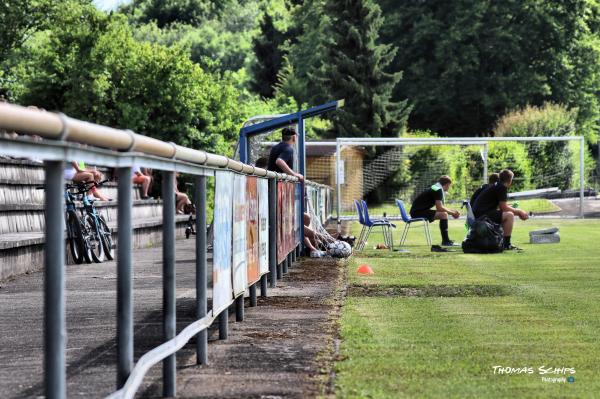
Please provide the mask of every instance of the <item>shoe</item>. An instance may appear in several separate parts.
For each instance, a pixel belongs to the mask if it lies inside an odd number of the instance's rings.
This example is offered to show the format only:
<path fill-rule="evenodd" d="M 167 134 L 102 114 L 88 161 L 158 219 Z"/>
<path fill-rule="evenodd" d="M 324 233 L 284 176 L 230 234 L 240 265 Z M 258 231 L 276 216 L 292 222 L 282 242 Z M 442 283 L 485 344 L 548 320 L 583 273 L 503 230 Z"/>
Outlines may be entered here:
<path fill-rule="evenodd" d="M 432 245 L 431 248 L 431 252 L 449 252 L 449 250 L 438 245 Z"/>
<path fill-rule="evenodd" d="M 522 249 L 511 244 L 510 245 L 504 246 L 504 250 L 507 251 L 523 251 Z"/>
<path fill-rule="evenodd" d="M 455 241 L 449 240 L 447 241 L 443 241 L 441 245 L 441 246 L 452 247 L 456 246 L 460 246 L 460 244 L 453 242 Z"/>
<path fill-rule="evenodd" d="M 325 256 L 327 254 L 323 251 L 315 250 L 310 252 L 310 257 L 313 258 L 321 258 Z"/>
<path fill-rule="evenodd" d="M 153 200 L 154 198 L 150 196 L 141 196 L 141 199 L 144 200 Z"/>

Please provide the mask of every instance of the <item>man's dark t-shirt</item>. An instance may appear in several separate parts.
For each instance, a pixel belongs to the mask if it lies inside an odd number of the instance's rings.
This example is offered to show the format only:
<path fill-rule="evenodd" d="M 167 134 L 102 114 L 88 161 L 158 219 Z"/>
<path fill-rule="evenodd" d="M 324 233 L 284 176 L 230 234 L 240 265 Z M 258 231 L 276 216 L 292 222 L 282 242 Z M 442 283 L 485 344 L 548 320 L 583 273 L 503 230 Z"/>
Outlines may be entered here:
<path fill-rule="evenodd" d="M 293 166 L 293 157 L 294 155 L 292 146 L 289 143 L 281 142 L 271 148 L 268 163 L 268 170 L 274 171 L 280 173 L 284 173 L 284 171 L 280 169 L 276 163 L 276 159 L 281 158 L 292 170 Z"/>
<path fill-rule="evenodd" d="M 491 186 L 486 189 L 478 196 L 473 205 L 473 212 L 476 217 L 486 214 L 491 211 L 497 210 L 500 202 L 506 202 L 508 198 L 508 192 L 507 188 L 504 184 L 498 183 L 492 186 Z"/>
<path fill-rule="evenodd" d="M 428 188 L 416 197 L 412 204 L 410 212 L 411 214 L 431 209 L 435 204 L 437 200 L 443 201 L 443 189 L 439 188 L 437 191 L 432 188 Z"/>
<path fill-rule="evenodd" d="M 479 187 L 473 194 L 470 199 L 470 203 L 472 207 L 473 206 L 477 198 L 484 190 L 490 186 L 490 185 L 486 183 Z"/>

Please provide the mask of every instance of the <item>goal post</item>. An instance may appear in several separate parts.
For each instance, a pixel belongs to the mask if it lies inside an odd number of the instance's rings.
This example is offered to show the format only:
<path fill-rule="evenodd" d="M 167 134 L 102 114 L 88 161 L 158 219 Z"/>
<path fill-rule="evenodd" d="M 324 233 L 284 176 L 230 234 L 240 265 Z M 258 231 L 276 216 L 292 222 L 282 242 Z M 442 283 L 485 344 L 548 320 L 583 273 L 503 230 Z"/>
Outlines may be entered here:
<path fill-rule="evenodd" d="M 344 164 L 343 155 L 344 149 L 352 146 L 357 147 L 378 149 L 384 147 L 409 148 L 417 146 L 424 148 L 430 148 L 436 146 L 457 146 L 461 148 L 478 147 L 481 155 L 481 172 L 477 171 L 477 175 L 481 174 L 480 184 L 486 182 L 488 174 L 490 155 L 494 155 L 502 145 L 509 146 L 513 143 L 520 143 L 517 149 L 524 153 L 520 155 L 534 159 L 539 156 L 545 156 L 545 169 L 531 160 L 532 178 L 547 183 L 568 179 L 564 184 L 570 192 L 577 184 L 579 201 L 577 213 L 572 216 L 584 217 L 585 157 L 585 139 L 581 136 L 540 136 L 538 137 L 468 137 L 434 138 L 403 137 L 395 138 L 336 138 L 335 146 L 336 215 L 339 219 L 343 217 L 343 193 L 344 179 L 348 171 Z M 538 190 L 546 187 L 534 187 L 530 185 L 524 189 L 536 193 L 548 193 L 550 190 Z M 509 168 L 511 164 L 502 164 L 496 159 L 491 159 L 496 167 Z M 579 152 L 575 151 L 569 143 L 579 144 Z M 366 183 L 376 175 L 364 176 Z M 554 161 L 562 166 L 564 170 L 558 167 L 553 168 Z M 405 157 L 409 155 L 403 155 L 399 157 Z M 578 177 L 578 183 L 574 181 Z M 553 160 L 553 156 L 558 158 Z M 568 157 L 573 159 L 563 159 Z"/>

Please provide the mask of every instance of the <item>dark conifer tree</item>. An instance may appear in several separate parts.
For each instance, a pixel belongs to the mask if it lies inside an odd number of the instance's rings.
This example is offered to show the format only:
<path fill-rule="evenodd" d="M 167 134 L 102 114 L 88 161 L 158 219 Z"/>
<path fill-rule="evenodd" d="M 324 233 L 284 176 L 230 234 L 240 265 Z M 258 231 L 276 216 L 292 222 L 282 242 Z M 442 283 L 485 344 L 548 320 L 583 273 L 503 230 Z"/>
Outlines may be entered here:
<path fill-rule="evenodd" d="M 287 36 L 285 32 L 281 32 L 275 27 L 272 16 L 265 12 L 260 25 L 261 34 L 256 37 L 253 41 L 253 50 L 256 56 L 256 60 L 251 68 L 252 76 L 251 89 L 263 97 L 269 98 L 273 97 L 275 88 L 274 87 L 278 79 L 278 75 L 283 63 L 284 52 L 281 48 Z"/>
<path fill-rule="evenodd" d="M 332 114 L 335 134 L 341 136 L 394 136 L 404 129 L 410 109 L 406 101 L 393 102 L 391 98 L 394 88 L 402 76 L 401 72 L 389 73 L 387 69 L 396 54 L 396 48 L 378 42 L 379 31 L 384 21 L 379 6 L 371 0 L 327 0 L 324 9 L 329 21 L 326 32 L 328 36 L 322 66 L 316 74 L 318 84 L 314 86 L 320 91 L 320 100 L 345 99 L 347 103 L 342 110 Z"/>

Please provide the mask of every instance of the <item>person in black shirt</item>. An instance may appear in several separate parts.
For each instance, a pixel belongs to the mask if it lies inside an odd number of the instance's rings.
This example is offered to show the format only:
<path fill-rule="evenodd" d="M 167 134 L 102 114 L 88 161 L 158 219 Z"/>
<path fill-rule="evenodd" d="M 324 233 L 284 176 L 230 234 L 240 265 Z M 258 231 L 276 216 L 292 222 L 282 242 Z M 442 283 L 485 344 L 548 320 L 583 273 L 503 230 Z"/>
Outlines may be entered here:
<path fill-rule="evenodd" d="M 474 192 L 470 199 L 470 203 L 472 207 L 475 202 L 476 198 L 487 188 L 496 184 L 499 180 L 499 174 L 497 173 L 493 173 L 489 176 L 488 181 L 488 183 L 481 186 Z"/>
<path fill-rule="evenodd" d="M 411 218 L 424 218 L 430 222 L 436 220 L 440 220 L 440 231 L 442 238 L 442 246 L 452 246 L 456 244 L 449 238 L 448 231 L 448 214 L 452 215 L 455 219 L 461 215 L 457 210 L 452 210 L 444 206 L 444 200 L 445 196 L 444 192 L 448 191 L 452 183 L 450 176 L 441 176 L 438 182 L 417 196 L 413 202 L 410 211 Z M 431 209 L 434 205 L 436 209 Z"/>
<path fill-rule="evenodd" d="M 269 170 L 290 175 L 297 177 L 301 182 L 305 178 L 299 173 L 294 172 L 292 168 L 293 166 L 293 160 L 294 154 L 292 145 L 296 142 L 297 133 L 293 127 L 287 127 L 282 130 L 282 141 L 273 147 L 271 149 L 269 156 L 267 168 Z"/>
<path fill-rule="evenodd" d="M 512 184 L 514 173 L 507 169 L 500 172 L 498 183 L 483 190 L 473 205 L 473 212 L 476 218 L 486 215 L 494 222 L 502 225 L 504 233 L 504 245 L 505 249 L 512 250 L 519 249 L 511 244 L 511 236 L 514 223 L 514 215 L 518 216 L 522 220 L 527 220 L 528 216 L 527 212 L 509 206 L 507 202 L 508 198 L 508 189 Z"/>

